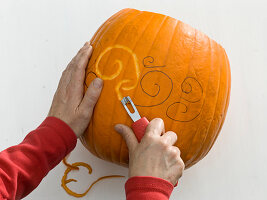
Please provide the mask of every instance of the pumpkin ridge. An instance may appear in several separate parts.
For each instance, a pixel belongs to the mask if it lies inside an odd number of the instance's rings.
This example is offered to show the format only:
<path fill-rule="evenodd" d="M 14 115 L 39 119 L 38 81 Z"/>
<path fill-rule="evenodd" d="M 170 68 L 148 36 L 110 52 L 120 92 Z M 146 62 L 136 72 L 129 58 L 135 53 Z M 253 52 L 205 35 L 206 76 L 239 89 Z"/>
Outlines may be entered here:
<path fill-rule="evenodd" d="M 188 66 L 187 70 L 188 69 L 185 77 L 187 77 L 189 73 L 189 68 L 190 64 L 191 64 L 195 49 L 196 43 L 196 36 L 197 32 L 198 31 L 194 30 L 195 34 L 194 39 L 194 45 L 192 49 L 191 57 L 190 58 L 190 63 L 189 61 Z M 184 158 L 188 157 L 187 156 L 187 154 L 189 150 L 188 149 L 190 148 L 187 148 L 187 151 L 182 153 L 184 154 Z M 176 102 L 180 102 L 182 98 L 183 92 L 182 92 L 178 101 Z M 177 110 L 176 108 L 176 113 L 179 113 L 180 109 L 179 110 L 180 106 L 178 106 Z M 186 166 L 186 161 L 184 161 L 185 163 Z"/>
<path fill-rule="evenodd" d="M 161 28 L 165 22 L 165 21 L 167 17 L 168 16 L 164 16 L 161 22 L 161 24 L 159 28 L 158 29 L 157 33 L 156 33 L 154 38 L 156 38 Z M 140 74 L 143 74 L 144 68 L 141 68 L 140 70 Z M 137 87 L 136 87 L 133 92 L 133 97 L 136 96 L 134 95 L 137 89 Z M 154 39 L 150 49 L 149 52 L 150 52 L 155 40 L 156 39 Z M 154 16 L 153 14 L 151 19 L 155 17 Z M 122 145 L 122 140 L 123 140 L 121 137 L 121 143 Z M 122 147 L 120 151 L 121 153 L 122 149 Z M 127 121 L 127 118 L 124 120 Z M 144 30 L 143 34 L 145 32 Z M 149 26 L 149 23 L 148 24 Z"/>
<path fill-rule="evenodd" d="M 223 115 L 224 113 L 224 116 L 220 124 L 220 126 L 218 130 L 218 132 L 219 133 L 223 125 L 226 115 L 226 114 L 228 110 L 229 101 L 230 97 L 230 93 L 231 85 L 230 87 L 231 82 L 229 82 L 230 78 L 230 76 L 225 77 L 227 78 L 227 85 L 228 87 L 227 92 L 227 96 L 226 100 Z M 224 59 L 226 60 L 227 64 L 227 72 L 225 73 L 230 74 L 230 67 L 229 62 L 224 49 L 223 48 L 224 54 Z M 212 142 L 208 149 L 204 155 L 205 157 L 207 154 L 210 150 L 214 144 L 219 134 L 218 134 L 217 134 L 215 138 Z"/>
<path fill-rule="evenodd" d="M 158 36 L 158 34 L 160 31 L 167 18 L 167 16 L 164 16 L 158 29 L 157 32 L 154 37 L 153 41 L 147 54 L 148 54 L 151 52 L 151 48 L 152 49 L 156 39 Z M 141 70 L 140 68 L 140 74 L 144 74 L 143 73 L 145 69 L 143 66 Z M 133 97 L 136 95 L 134 95 L 136 92 L 137 87 L 134 91 L 133 96 Z M 136 105 L 137 107 L 139 106 L 137 105 Z"/>
<path fill-rule="evenodd" d="M 194 29 L 195 34 L 194 39 L 194 46 L 192 48 L 192 52 L 191 50 L 192 54 L 191 52 L 190 62 L 188 64 L 188 68 L 185 78 L 188 77 L 189 73 L 190 69 L 189 71 L 189 66 L 190 66 L 192 62 L 192 57 L 193 59 L 196 45 L 196 37 L 197 31 Z M 181 95 L 178 96 L 180 96 L 178 101 L 176 102 L 180 102 L 182 98 L 183 94 L 183 93 L 182 91 Z M 180 107 L 179 105 L 177 109 L 176 107 L 176 113 L 180 113 L 179 110 L 180 112 Z"/>
<path fill-rule="evenodd" d="M 133 18 L 123 25 L 122 29 L 120 31 L 117 35 L 115 41 L 114 39 L 112 47 L 113 46 L 117 43 L 119 37 L 123 32 L 124 31 L 126 26 L 129 24 L 139 16 L 141 15 L 142 11 L 138 11 L 140 12 L 136 14 Z M 112 145 L 112 141 L 113 137 L 111 137 L 111 132 L 108 137 L 109 139 L 109 144 L 110 142 L 109 148 L 106 148 L 106 155 L 110 154 L 109 155 L 109 159 L 110 158 L 112 162 L 118 162 L 114 156 L 112 155 L 112 151 L 111 147 Z M 106 67 L 108 61 L 109 61 L 111 52 L 107 58 L 105 64 Z M 116 112 L 115 106 L 113 106 L 113 114 L 114 112 L 115 110 Z M 113 116 L 112 115 L 110 120 L 112 121 Z M 105 68 L 104 69 L 102 74 L 104 74 Z M 114 102 L 113 105 L 116 105 L 116 102 Z M 110 151 L 107 151 L 108 150 Z M 110 153 L 107 153 L 108 152 Z"/>
<path fill-rule="evenodd" d="M 175 19 L 176 23 L 174 28 L 173 31 L 169 45 L 166 52 L 167 52 L 167 55 L 165 57 L 164 64 L 167 64 L 167 62 L 169 58 L 169 52 L 173 43 L 173 41 L 174 37 L 177 32 L 177 28 L 179 23 L 180 25 L 180 21 Z M 174 122 L 173 119 L 170 124 L 170 130 L 172 130 L 172 126 Z M 171 93 L 168 98 L 167 97 L 166 101 L 163 102 L 162 105 L 168 100 L 171 95 Z M 178 136 L 177 132 L 176 135 Z M 173 19 L 172 17 L 171 19 Z"/>
<path fill-rule="evenodd" d="M 89 134 L 90 132 L 89 130 L 88 134 L 88 138 L 92 138 L 88 141 L 86 142 L 85 138 L 82 139 L 85 141 L 86 146 L 90 145 L 91 147 L 90 149 L 94 151 L 93 153 L 99 157 L 103 157 L 99 155 L 100 154 L 96 152 L 96 148 L 94 142 L 94 136 L 95 132 L 94 129 L 94 125 L 93 120 L 94 116 L 93 115 L 91 122 L 89 124 L 89 129 L 91 126 L 91 134 Z M 101 24 L 104 26 L 105 24 L 105 28 L 102 29 L 97 31 L 95 34 L 95 39 L 101 43 L 100 41 L 103 37 L 105 33 L 109 30 L 114 23 L 108 23 L 108 20 Z M 122 12 L 120 12 L 120 14 L 116 16 L 118 17 L 120 16 L 124 13 Z M 94 44 L 95 41 L 92 41 L 92 38 L 91 40 L 91 44 Z M 93 66 L 95 64 L 91 65 L 90 64 L 89 62 L 87 67 L 90 66 L 88 65 Z M 110 19 L 115 15 L 114 13 L 114 15 L 110 17 Z M 89 144 L 86 144 L 88 143 L 89 141 Z"/>
<path fill-rule="evenodd" d="M 116 38 L 113 42 L 113 45 L 116 44 L 117 41 L 119 37 L 123 31 L 124 29 L 125 31 L 125 26 L 126 26 L 138 17 L 141 13 L 139 10 L 139 13 L 133 14 L 129 20 L 125 23 L 124 24 L 121 29 L 117 34 Z M 110 148 L 105 148 L 105 153 L 104 157 L 111 158 L 109 159 L 113 162 L 117 162 L 113 157 L 111 151 L 111 145 L 109 145 L 109 147 Z M 104 66 L 106 66 L 108 61 L 110 58 L 110 54 L 109 54 L 106 61 Z M 109 140 L 107 141 L 111 142 L 110 137 L 111 139 L 111 134 L 109 134 Z M 105 74 L 105 67 L 102 74 Z M 112 121 L 112 115 L 110 119 L 109 121 Z M 128 14 L 127 12 L 123 14 Z M 113 111 L 114 113 L 114 108 Z M 109 152 L 108 150 L 109 149 Z"/>
<path fill-rule="evenodd" d="M 163 64 L 166 64 L 167 61 L 169 56 L 168 52 L 169 52 L 171 46 L 176 30 L 178 24 L 178 20 L 174 20 L 176 21 L 175 27 L 172 30 L 172 34 L 171 39 L 168 46 L 165 57 Z M 159 104 L 157 105 L 161 105 L 163 104 L 168 100 L 171 95 L 172 91 L 167 98 L 166 100 Z M 150 114 L 152 111 L 152 109 L 149 109 Z M 174 19 L 167 16 L 167 17 L 172 20 Z M 157 81 L 159 80 L 159 76 L 157 76 Z M 150 106 L 151 104 L 152 98 L 150 101 Z M 155 41 L 157 37 L 155 37 L 154 41 Z M 163 25 L 164 24 L 162 24 L 161 29 Z M 159 29 L 158 34 L 160 31 Z M 153 47 L 153 46 L 154 45 L 150 46 Z"/>
<path fill-rule="evenodd" d="M 122 143 L 123 139 L 121 136 L 120 141 L 120 145 L 121 143 L 120 148 L 120 152 L 119 157 L 121 163 L 122 159 L 121 161 L 122 150 L 123 149 L 122 147 Z M 137 40 L 135 45 L 134 47 L 135 49 L 138 42 L 143 35 L 149 24 L 149 22 L 146 27 L 145 27 L 143 32 L 140 36 L 138 40 Z M 168 16 L 164 16 L 162 21 L 161 24 L 160 28 L 159 29 L 160 31 L 160 29 L 162 25 L 165 21 L 165 20 L 167 17 Z M 137 87 L 136 86 L 133 92 L 133 97 L 134 95 L 134 94 L 136 91 Z M 153 14 L 150 20 L 151 20 L 155 17 L 154 16 Z M 142 74 L 143 70 L 140 69 L 140 74 Z M 125 118 L 125 123 L 127 122 L 128 118 Z M 155 36 L 155 38 L 156 38 L 159 31 L 158 32 Z M 124 75 L 125 73 L 126 69 L 125 71 L 124 69 Z M 152 45 L 154 43 L 153 41 Z"/>
<path fill-rule="evenodd" d="M 179 20 L 177 20 L 178 22 L 176 25 L 174 34 L 173 35 L 171 41 L 171 45 L 174 38 L 175 32 L 179 37 L 180 33 L 180 32 L 176 30 L 177 28 L 178 27 L 179 27 L 182 22 Z M 177 126 L 177 124 L 175 120 L 171 120 L 170 126 L 170 130 L 173 130 L 173 126 Z M 166 110 L 165 115 L 168 116 L 167 114 L 167 110 L 168 106 L 167 104 L 167 109 L 165 106 Z M 179 130 L 180 134 L 183 133 L 181 132 L 183 131 Z M 171 47 L 170 49 L 171 46 L 170 46 L 168 51 L 170 51 Z M 179 134 L 177 133 L 176 133 L 178 137 Z M 168 53 L 168 57 L 169 59 L 169 55 Z M 178 144 L 177 141 L 176 144 Z M 170 96 L 172 95 L 171 93 Z M 177 107 L 176 110 L 177 112 Z"/>
<path fill-rule="evenodd" d="M 107 20 L 103 23 L 103 25 L 108 24 L 105 26 L 106 27 L 96 32 L 97 34 L 95 38 L 94 37 L 94 41 L 92 37 L 91 42 L 92 43 L 96 43 L 100 42 L 101 44 L 100 40 L 102 40 L 102 39 L 108 30 L 110 30 L 110 28 L 114 23 L 115 22 L 110 22 L 110 21 L 113 17 L 114 16 L 114 18 L 118 18 L 119 20 L 120 16 L 121 18 L 123 14 L 128 14 L 128 17 L 131 16 L 131 13 L 128 12 L 128 13 L 123 12 L 119 12 L 113 15 Z M 119 15 L 115 16 L 114 15 L 118 14 Z"/>
<path fill-rule="evenodd" d="M 89 43 L 93 43 L 98 39 L 96 39 L 99 35 L 99 34 L 103 32 L 103 30 L 104 30 L 108 27 L 110 27 L 110 25 L 109 23 L 112 19 L 120 17 L 124 12 L 123 12 L 124 10 L 121 11 L 116 13 L 109 18 L 103 23 L 102 24 L 97 30 L 96 32 L 91 39 L 91 42 Z M 109 24 L 109 26 L 103 26 L 107 24 L 108 24 Z"/>
<path fill-rule="evenodd" d="M 142 14 L 142 11 L 139 11 L 139 13 L 133 17 L 133 18 L 123 25 L 122 29 L 120 31 L 117 35 L 116 39 L 114 40 L 113 45 L 110 46 L 112 46 L 116 45 L 117 42 L 120 37 L 121 34 L 123 34 L 123 32 L 125 29 L 125 27 L 139 16 Z M 108 61 L 109 61 L 110 57 L 110 53 L 107 58 L 104 66 L 106 66 Z M 104 67 L 102 75 L 103 74 L 105 74 L 105 71 L 106 67 L 105 69 Z"/>
<path fill-rule="evenodd" d="M 222 119 L 217 121 L 219 122 L 220 120 L 221 122 L 216 124 L 219 124 L 219 128 L 218 126 L 217 131 L 218 129 L 217 133 L 220 133 L 218 132 L 220 129 L 220 125 L 222 122 L 223 119 L 221 118 Z M 218 134 L 213 138 L 211 145 L 212 144 L 213 145 L 217 138 Z M 226 102 L 227 102 L 227 98 L 225 98 L 225 101 L 224 106 L 221 107 L 224 107 L 224 110 L 223 111 L 225 110 L 225 106 Z M 228 70 L 226 67 L 226 71 L 225 74 L 228 74 Z M 217 108 L 218 102 L 216 103 L 216 107 L 215 110 Z M 224 112 L 222 112 L 221 111 L 220 116 L 224 113 Z M 222 51 L 222 49 L 220 46 L 220 51 Z M 228 85 L 228 83 L 226 80 L 226 85 Z M 225 56 L 224 59 L 221 60 L 225 61 Z M 205 152 L 201 153 L 204 154 L 204 153 Z"/>
<path fill-rule="evenodd" d="M 216 109 L 218 105 L 218 98 L 220 94 L 221 89 L 222 73 L 223 68 L 222 66 L 221 59 L 222 61 L 220 50 L 218 47 L 218 44 L 215 43 L 217 47 L 219 53 L 218 53 L 220 57 L 219 59 L 220 67 L 219 83 L 218 84 L 219 86 L 217 90 L 216 100 L 215 102 L 217 103 L 213 104 L 216 106 L 214 108 L 212 121 L 210 123 L 208 127 L 207 132 L 208 134 L 205 136 L 207 137 L 207 135 L 210 135 L 209 133 L 211 126 L 216 119 L 215 118 L 216 113 Z M 196 158 L 203 157 L 201 156 L 205 153 L 201 151 L 205 145 L 205 141 L 204 144 L 198 152 L 195 157 Z M 217 136 L 213 136 L 213 140 L 215 137 Z M 217 132 L 216 130 L 215 132 Z"/>
<path fill-rule="evenodd" d="M 110 30 L 111 25 L 113 25 L 113 23 L 108 23 L 110 24 L 106 25 L 107 26 L 106 29 L 102 30 L 99 33 L 101 37 L 101 38 L 98 38 L 98 41 L 101 43 L 102 38 L 103 38 L 105 33 L 109 30 Z M 91 140 L 89 141 L 95 141 L 94 140 L 94 134 L 98 134 L 94 131 L 94 125 L 93 120 L 94 122 L 94 117 L 92 117 L 92 125 L 91 136 Z M 100 156 L 96 149 L 96 144 L 93 142 L 92 143 L 92 145 L 96 155 L 101 158 L 102 158 L 104 157 Z M 105 23 L 108 21 L 104 22 Z"/>
<path fill-rule="evenodd" d="M 201 125 L 201 121 L 203 113 L 203 109 L 206 101 L 207 92 L 206 92 L 208 89 L 208 87 L 210 83 L 211 79 L 211 73 L 213 65 L 212 66 L 213 62 L 213 56 L 214 58 L 212 51 L 211 52 L 212 47 L 211 49 L 212 44 L 210 38 L 208 38 L 209 43 L 210 55 L 210 60 L 209 75 L 207 84 L 205 88 L 205 96 L 201 98 L 203 98 L 204 99 L 201 107 L 201 111 L 199 115 L 200 116 L 199 123 L 199 124 L 195 132 L 195 136 L 194 134 L 192 138 L 191 137 L 191 142 L 189 146 L 188 151 L 189 153 L 192 146 L 193 142 L 195 138 L 198 133 L 199 129 Z M 195 158 L 191 157 L 188 161 L 189 162 Z M 208 134 L 207 131 L 206 129 L 206 134 Z M 212 120 L 213 119 L 209 120 L 212 121 Z"/>
<path fill-rule="evenodd" d="M 205 137 L 202 141 L 202 145 L 200 145 L 200 146 L 194 157 L 193 157 L 188 161 L 193 162 L 198 158 L 200 152 L 201 152 L 202 149 L 204 144 L 205 144 L 206 139 L 209 134 L 209 130 L 211 125 L 214 118 L 215 112 L 216 112 L 217 100 L 219 95 L 220 87 L 220 83 L 221 79 L 219 79 L 218 82 L 219 88 L 218 86 L 217 92 L 216 103 L 214 103 L 215 107 L 214 109 L 213 116 L 210 121 L 209 125 L 207 127 Z M 209 80 L 207 85 L 206 90 L 207 91 L 208 86 L 210 82 L 210 77 L 211 71 L 209 75 Z M 221 77 L 221 73 L 222 67 L 221 67 L 222 65 L 220 64 L 220 70 L 219 77 Z M 192 145 L 193 141 L 196 137 L 196 134 L 193 138 L 192 142 L 190 146 Z M 200 126 L 198 126 L 198 128 L 196 132 L 198 132 Z M 214 67 L 212 65 L 212 61 L 211 63 L 211 67 L 210 68 Z M 205 98 L 204 97 L 204 102 L 206 101 L 206 98 Z M 217 60 L 219 60 L 218 62 L 219 64 L 220 59 Z M 200 118 L 200 122 L 201 120 L 203 118 Z M 217 46 L 216 42 L 215 45 Z M 201 134 L 201 133 L 202 132 L 198 133 Z M 218 52 L 217 50 L 216 52 Z M 213 55 L 212 53 L 211 55 Z M 204 103 L 202 104 L 204 105 Z M 209 40 L 210 42 L 210 39 Z M 218 51 L 218 48 L 217 49 Z M 206 93 L 207 95 L 207 92 Z M 206 97 L 206 94 L 205 96 Z M 202 107 L 203 109 L 203 106 Z"/>
<path fill-rule="evenodd" d="M 156 33 L 152 44 L 148 52 L 150 52 L 152 47 L 153 47 L 153 46 L 155 39 L 156 37 L 157 39 L 157 36 L 161 28 L 166 20 L 167 16 L 164 16 L 162 20 L 159 28 L 158 29 L 157 33 Z M 140 74 L 143 74 L 144 68 L 143 66 L 140 70 Z M 137 88 L 136 86 L 133 92 L 133 96 L 134 98 Z M 151 21 L 153 19 L 155 15 L 152 15 Z M 121 144 L 121 148 L 120 152 L 122 152 L 122 146 Z M 146 29 L 148 26 L 144 29 L 144 32 L 142 33 L 144 33 Z M 123 140 L 121 137 L 121 143 L 122 145 L 122 140 Z M 127 119 L 127 117 L 125 120 L 126 123 Z M 148 24 L 149 26 L 149 23 Z M 143 34 L 142 35 L 143 37 Z M 121 157 L 121 154 L 120 155 Z"/>
<path fill-rule="evenodd" d="M 92 139 L 91 137 L 92 141 L 95 141 L 94 140 L 94 135 L 96 134 L 94 130 L 94 117 L 90 120 L 92 120 L 92 128 L 91 133 L 92 137 L 91 135 Z M 101 154 L 100 156 L 96 149 L 95 143 L 93 142 L 92 142 L 93 144 L 94 149 L 96 154 L 99 158 L 102 158 Z"/>
<path fill-rule="evenodd" d="M 132 50 L 134 53 L 134 49 L 135 50 L 138 43 L 142 37 L 149 26 L 150 23 L 154 17 L 153 15 L 152 15 L 149 20 L 149 21 L 145 27 L 144 28 L 142 33 L 136 41 L 136 42 Z M 123 144 L 123 139 L 121 136 L 120 141 L 120 148 L 119 161 L 122 162 L 123 162 L 122 158 Z M 124 123 L 125 124 L 127 124 L 128 118 L 125 118 Z M 128 66 L 129 62 L 130 59 L 128 59 L 126 63 L 127 63 L 126 66 Z M 122 76 L 124 77 L 126 70 L 125 71 L 124 69 L 123 74 Z M 137 86 L 132 90 L 136 91 L 137 87 Z M 138 84 L 137 82 L 136 86 Z M 115 104 L 114 108 L 116 106 Z M 138 80 L 137 81 L 138 83 Z"/>
<path fill-rule="evenodd" d="M 175 27 L 171 40 L 169 47 L 168 46 L 168 51 L 166 52 L 169 52 L 171 48 L 171 46 L 173 43 L 174 35 L 179 31 L 176 30 L 178 26 L 179 24 L 180 26 L 181 21 L 179 20 L 177 20 L 177 22 L 175 26 Z M 169 126 L 170 126 L 170 130 L 174 130 L 172 128 L 175 121 L 173 120 L 171 120 L 171 122 Z M 169 58 L 169 54 L 167 54 L 166 62 L 166 64 Z M 176 132 L 175 132 L 177 136 L 180 135 Z M 166 113 L 165 114 L 166 116 Z"/>

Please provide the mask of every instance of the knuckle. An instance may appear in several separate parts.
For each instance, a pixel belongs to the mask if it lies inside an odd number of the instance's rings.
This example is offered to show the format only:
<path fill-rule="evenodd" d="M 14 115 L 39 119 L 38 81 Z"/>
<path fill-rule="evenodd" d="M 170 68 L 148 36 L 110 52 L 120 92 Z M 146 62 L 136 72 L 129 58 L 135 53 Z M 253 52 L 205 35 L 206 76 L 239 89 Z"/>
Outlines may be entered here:
<path fill-rule="evenodd" d="M 153 135 L 153 133 L 149 132 L 148 132 L 145 137 L 146 139 L 147 140 L 151 142 L 155 141 L 155 139 Z"/>
<path fill-rule="evenodd" d="M 171 154 L 175 156 L 179 155 L 179 150 L 178 149 L 174 147 L 173 149 L 172 147 Z"/>
<path fill-rule="evenodd" d="M 125 126 L 120 125 L 119 128 L 119 132 L 124 133 L 126 132 L 126 130 Z"/>
<path fill-rule="evenodd" d="M 80 49 L 78 54 L 82 57 L 87 55 L 88 53 L 88 49 L 90 49 L 86 46 L 84 46 L 84 47 Z"/>
<path fill-rule="evenodd" d="M 161 145 L 166 146 L 170 146 L 168 144 L 168 140 L 166 138 L 162 138 L 161 141 Z"/>
<path fill-rule="evenodd" d="M 87 119 L 89 115 L 89 113 L 87 109 L 82 109 L 79 107 L 78 106 L 75 110 L 75 113 L 82 119 Z"/>
<path fill-rule="evenodd" d="M 157 137 L 152 133 L 147 133 L 149 134 L 146 134 L 144 138 L 145 138 L 144 141 L 149 144 L 158 144 L 159 142 L 159 138 Z"/>
<path fill-rule="evenodd" d="M 176 142 L 178 138 L 176 133 L 172 131 L 168 131 L 168 132 L 171 136 L 172 137 L 173 137 Z"/>
<path fill-rule="evenodd" d="M 77 61 L 78 61 L 82 58 L 86 56 L 86 53 L 83 49 L 77 56 Z"/>
<path fill-rule="evenodd" d="M 185 164 L 182 158 L 179 156 L 179 160 L 182 167 L 183 166 L 184 169 L 185 165 Z"/>
<path fill-rule="evenodd" d="M 183 161 L 180 157 L 181 156 L 177 157 L 179 156 L 176 157 L 176 162 L 180 169 L 181 168 L 183 171 L 185 167 L 185 165 Z"/>
<path fill-rule="evenodd" d="M 154 129 L 150 129 L 150 134 L 154 136 L 156 135 L 158 130 L 156 129 L 158 128 L 152 128 Z"/>
<path fill-rule="evenodd" d="M 168 149 L 170 145 L 169 145 L 167 140 L 165 139 L 161 139 L 160 144 L 162 148 L 168 150 Z"/>
<path fill-rule="evenodd" d="M 92 93 L 91 93 L 88 99 L 88 103 L 90 106 L 94 106 L 98 98 L 96 94 Z"/>
<path fill-rule="evenodd" d="M 183 161 L 180 162 L 180 164 L 183 171 L 185 169 L 185 165 Z"/>
<path fill-rule="evenodd" d="M 80 112 L 81 116 L 83 119 L 87 119 L 89 116 L 89 112 L 85 109 Z"/>
<path fill-rule="evenodd" d="M 91 87 L 89 87 L 86 93 L 87 97 L 88 101 L 87 99 L 89 105 L 91 106 L 95 105 L 96 101 L 97 103 L 98 97 L 99 96 L 97 92 L 98 91 L 93 90 L 93 88 Z"/>
<path fill-rule="evenodd" d="M 180 149 L 178 147 L 174 146 L 173 148 L 177 156 L 178 154 L 180 157 Z"/>
<path fill-rule="evenodd" d="M 55 94 L 54 96 L 54 100 L 56 98 L 57 101 L 64 105 L 64 104 L 68 104 L 69 100 L 69 98 L 65 91 L 61 89 L 58 89 Z"/>
<path fill-rule="evenodd" d="M 90 98 L 89 98 L 86 103 L 88 105 L 88 109 L 89 107 L 90 109 L 94 107 L 95 105 L 95 101 L 94 101 Z"/>
<path fill-rule="evenodd" d="M 162 124 L 164 123 L 162 119 L 160 118 L 156 118 L 154 119 L 157 123 Z"/>
<path fill-rule="evenodd" d="M 67 67 L 64 71 L 63 69 L 62 76 L 65 76 L 68 72 Z"/>
<path fill-rule="evenodd" d="M 180 161 L 178 164 L 179 166 L 180 175 L 181 177 L 185 168 L 185 164 L 184 163 Z"/>
<path fill-rule="evenodd" d="M 82 53 L 86 48 L 86 46 L 83 46 L 80 50 L 79 48 L 78 54 Z"/>
<path fill-rule="evenodd" d="M 76 57 L 74 57 L 70 62 L 67 67 L 66 70 L 66 72 L 71 72 L 74 67 L 76 63 Z"/>
<path fill-rule="evenodd" d="M 171 147 L 169 151 L 170 155 L 170 157 L 174 158 L 177 162 L 178 161 L 179 155 L 179 150 L 178 150 L 175 148 Z"/>
<path fill-rule="evenodd" d="M 123 136 L 125 140 L 126 141 L 130 141 L 131 139 L 131 137 L 125 129 L 124 127 L 122 132 L 125 133 Z"/>

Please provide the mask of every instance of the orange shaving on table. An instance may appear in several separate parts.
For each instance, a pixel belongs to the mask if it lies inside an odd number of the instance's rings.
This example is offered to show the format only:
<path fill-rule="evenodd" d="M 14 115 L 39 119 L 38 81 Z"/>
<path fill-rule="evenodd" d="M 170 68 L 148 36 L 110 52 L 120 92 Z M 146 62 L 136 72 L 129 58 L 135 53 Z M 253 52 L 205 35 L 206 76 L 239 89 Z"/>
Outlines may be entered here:
<path fill-rule="evenodd" d="M 79 168 L 75 166 L 73 166 L 66 161 L 66 156 L 62 161 L 64 165 L 65 165 L 69 168 L 73 169 L 74 170 L 79 170 Z"/>
<path fill-rule="evenodd" d="M 82 162 L 78 162 L 71 164 L 68 163 L 65 156 L 62 162 L 63 162 L 63 164 L 67 166 L 67 169 L 65 171 L 61 181 L 61 185 L 66 192 L 70 195 L 76 197 L 82 197 L 86 195 L 89 192 L 93 185 L 94 185 L 101 180 L 109 178 L 116 178 L 123 177 L 125 176 L 117 175 L 113 175 L 105 176 L 101 177 L 94 181 L 84 193 L 77 193 L 71 190 L 67 187 L 67 184 L 71 182 L 77 182 L 77 180 L 73 179 L 68 179 L 67 177 L 69 172 L 70 172 L 73 170 L 79 170 L 79 167 L 77 166 L 82 166 L 88 169 L 90 175 L 92 173 L 92 169 L 90 165 L 86 163 Z"/>

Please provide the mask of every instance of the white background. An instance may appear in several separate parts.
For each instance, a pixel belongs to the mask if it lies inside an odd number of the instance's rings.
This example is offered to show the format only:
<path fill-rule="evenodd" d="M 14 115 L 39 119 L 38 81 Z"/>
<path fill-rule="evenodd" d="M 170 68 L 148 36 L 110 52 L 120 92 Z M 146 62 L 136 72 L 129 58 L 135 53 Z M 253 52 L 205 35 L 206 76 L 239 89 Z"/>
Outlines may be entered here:
<path fill-rule="evenodd" d="M 209 0 L 204 1 L 190 0 L 114 0 L 106 1 L 96 0 L 72 1 L 0 0 L 0 151 L 20 142 L 28 132 L 36 128 L 46 118 L 61 73 L 80 47 L 91 38 L 96 29 L 111 15 L 123 8 L 129 7 L 162 13 L 176 18 L 200 30 L 221 44 L 225 48 L 230 60 L 232 77 L 232 86 L 230 104 L 226 121 L 218 139 L 213 148 L 207 156 L 195 166 L 185 171 L 178 187 L 174 189 L 171 199 L 196 200 L 248 200 L 255 199 L 260 200 L 267 199 L 267 73 L 267 2 L 258 0 L 251 1 L 241 0 L 225 0 L 221 1 Z M 93 175 L 89 176 L 85 169 L 76 174 L 80 181 L 72 187 L 79 191 L 84 191 L 92 181 L 103 175 L 118 174 L 127 175 L 127 169 L 101 160 L 93 156 L 79 143 L 70 157 L 70 162 L 83 161 L 93 165 Z M 59 164 L 26 199 L 74 199 L 66 194 L 60 186 L 60 181 L 65 169 L 63 165 Z M 96 184 L 91 191 L 84 199 L 125 199 L 124 192 L 124 184 L 126 179 L 109 179 Z"/>

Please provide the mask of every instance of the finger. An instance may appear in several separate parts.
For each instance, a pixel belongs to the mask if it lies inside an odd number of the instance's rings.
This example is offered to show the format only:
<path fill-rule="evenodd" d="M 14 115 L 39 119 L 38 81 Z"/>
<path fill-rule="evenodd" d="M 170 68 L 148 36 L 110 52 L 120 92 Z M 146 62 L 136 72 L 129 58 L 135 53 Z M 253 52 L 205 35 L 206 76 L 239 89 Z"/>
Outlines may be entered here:
<path fill-rule="evenodd" d="M 85 70 L 77 70 L 81 72 L 79 73 L 73 73 L 77 67 L 83 69 L 85 69 L 92 52 L 92 48 L 88 42 L 79 50 L 79 51 L 76 55 L 71 61 L 68 65 L 66 69 L 62 72 L 62 75 L 59 83 L 59 87 L 62 87 L 67 88 L 67 87 L 70 83 L 71 80 L 74 80 L 74 84 L 76 81 L 77 85 L 80 85 L 80 89 L 79 89 L 75 91 L 82 91 L 82 87 L 81 83 L 85 82 L 84 81 L 85 75 Z M 81 99 L 81 94 L 80 97 Z M 77 80 L 78 78 L 78 82 Z"/>
<path fill-rule="evenodd" d="M 69 70 L 65 69 L 62 73 L 58 86 L 58 90 L 60 88 L 66 88 L 70 81 L 71 77 L 71 72 Z"/>
<path fill-rule="evenodd" d="M 176 133 L 172 131 L 167 131 L 169 132 L 164 133 L 162 137 L 161 136 L 162 141 L 163 139 L 167 144 L 174 145 L 177 140 L 177 138 L 178 138 Z"/>
<path fill-rule="evenodd" d="M 160 118 L 156 118 L 152 120 L 151 120 L 146 129 L 146 131 L 145 135 L 148 134 L 156 135 L 160 136 L 161 134 L 165 132 L 164 123 L 162 119 Z"/>
<path fill-rule="evenodd" d="M 75 70 L 79 69 L 84 70 L 86 67 L 88 63 L 88 61 L 91 56 L 93 50 L 92 47 L 89 42 L 86 42 L 82 48 L 80 49 L 76 55 L 71 61 L 67 68 L 69 70 Z"/>
<path fill-rule="evenodd" d="M 170 160 L 172 165 L 175 165 L 177 162 L 178 161 L 181 159 L 180 156 L 181 153 L 178 147 L 174 146 L 170 146 L 169 149 L 169 151 L 167 152 L 169 160 Z"/>
<path fill-rule="evenodd" d="M 172 153 L 176 158 L 177 156 L 180 157 L 180 153 L 181 153 L 179 148 L 175 146 L 171 146 L 170 149 Z"/>
<path fill-rule="evenodd" d="M 85 70 L 88 64 L 90 56 L 91 56 L 92 52 L 92 48 L 89 44 L 84 46 L 78 54 L 77 54 L 73 64 L 72 65 L 71 72 L 70 89 L 73 94 L 73 96 L 78 98 L 79 99 L 83 98 L 82 97 L 83 85 L 85 77 Z"/>
<path fill-rule="evenodd" d="M 90 58 L 92 54 L 93 50 L 92 46 L 87 42 L 83 48 L 79 51 L 76 57 L 77 61 L 76 64 L 77 64 L 74 68 L 76 69 L 74 70 L 78 72 L 82 71 L 86 71 L 85 70 L 88 64 Z"/>
<path fill-rule="evenodd" d="M 137 139 L 133 131 L 132 130 L 132 129 L 125 125 L 121 124 L 118 124 L 114 127 L 115 129 L 124 139 L 128 147 L 130 154 L 133 151 L 138 143 Z"/>
<path fill-rule="evenodd" d="M 90 120 L 96 103 L 97 103 L 99 97 L 102 90 L 103 84 L 103 80 L 99 78 L 95 78 L 91 83 L 88 88 L 83 98 L 79 107 L 79 111 L 80 109 L 85 115 L 89 117 L 89 121 Z"/>

